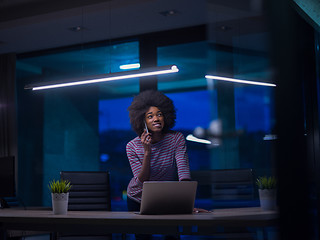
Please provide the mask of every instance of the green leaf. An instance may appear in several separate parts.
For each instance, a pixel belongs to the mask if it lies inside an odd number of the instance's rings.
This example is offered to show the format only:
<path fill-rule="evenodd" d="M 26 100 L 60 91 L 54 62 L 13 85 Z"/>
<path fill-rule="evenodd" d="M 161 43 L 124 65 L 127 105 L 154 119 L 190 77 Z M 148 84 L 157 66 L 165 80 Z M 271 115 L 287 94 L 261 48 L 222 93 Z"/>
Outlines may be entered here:
<path fill-rule="evenodd" d="M 258 177 L 256 181 L 256 184 L 259 189 L 272 189 L 276 188 L 276 186 L 277 182 L 275 177 L 273 176 L 268 177 L 264 176 L 262 177 Z"/>
<path fill-rule="evenodd" d="M 72 186 L 70 182 L 71 181 L 65 180 L 51 180 L 53 181 L 49 181 L 48 187 L 51 193 L 65 193 L 69 192 Z"/>

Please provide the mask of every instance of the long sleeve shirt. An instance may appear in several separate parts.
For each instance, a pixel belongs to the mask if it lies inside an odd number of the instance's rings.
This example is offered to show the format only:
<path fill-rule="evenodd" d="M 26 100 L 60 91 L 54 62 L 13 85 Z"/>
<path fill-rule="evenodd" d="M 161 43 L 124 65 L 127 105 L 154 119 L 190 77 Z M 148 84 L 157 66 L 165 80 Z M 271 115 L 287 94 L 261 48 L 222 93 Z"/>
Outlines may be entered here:
<path fill-rule="evenodd" d="M 179 181 L 186 179 L 191 179 L 189 164 L 185 140 L 181 132 L 170 132 L 165 134 L 164 138 L 151 146 L 150 171 L 150 176 L 149 181 L 173 181 L 179 179 Z M 141 199 L 143 184 L 137 176 L 141 170 L 144 157 L 144 149 L 140 137 L 136 137 L 127 144 L 126 151 L 133 175 L 133 177 L 129 183 L 127 190 L 128 197 L 140 203 Z"/>

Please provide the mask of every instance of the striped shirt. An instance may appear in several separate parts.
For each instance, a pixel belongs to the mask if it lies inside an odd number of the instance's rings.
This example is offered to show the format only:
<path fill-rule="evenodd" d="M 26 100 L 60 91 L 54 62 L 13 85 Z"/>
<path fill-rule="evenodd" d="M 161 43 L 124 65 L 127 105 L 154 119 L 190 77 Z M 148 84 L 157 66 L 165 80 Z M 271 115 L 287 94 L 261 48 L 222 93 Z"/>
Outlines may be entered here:
<path fill-rule="evenodd" d="M 150 176 L 149 181 L 173 181 L 179 179 L 179 181 L 186 179 L 191 179 L 187 151 L 184 136 L 179 132 L 166 133 L 163 139 L 151 146 L 150 171 Z M 141 199 L 143 183 L 137 177 L 141 169 L 144 156 L 144 149 L 140 137 L 136 137 L 127 144 L 126 150 L 131 169 L 133 173 L 133 177 L 129 183 L 127 190 L 128 197 L 140 203 Z"/>

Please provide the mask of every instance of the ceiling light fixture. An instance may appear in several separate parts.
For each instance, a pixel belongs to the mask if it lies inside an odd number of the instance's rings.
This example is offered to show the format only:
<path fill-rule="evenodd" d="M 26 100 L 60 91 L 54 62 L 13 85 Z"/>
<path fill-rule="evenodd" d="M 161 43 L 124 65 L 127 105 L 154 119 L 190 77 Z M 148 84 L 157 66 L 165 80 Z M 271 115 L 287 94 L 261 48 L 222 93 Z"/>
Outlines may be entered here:
<path fill-rule="evenodd" d="M 243 80 L 231 78 L 216 76 L 210 75 L 206 75 L 205 78 L 210 79 L 225 81 L 233 82 L 238 83 L 246 84 L 257 85 L 265 86 L 276 87 L 276 84 L 261 82 L 251 81 L 247 80 Z"/>
<path fill-rule="evenodd" d="M 140 68 L 140 63 L 135 63 L 131 64 L 128 64 L 122 65 L 121 64 L 119 68 L 123 70 L 130 69 L 135 69 Z"/>
<path fill-rule="evenodd" d="M 199 138 L 196 137 L 191 134 L 189 134 L 186 138 L 186 140 L 195 142 L 200 143 L 207 144 L 211 144 L 212 142 L 208 140 Z"/>
<path fill-rule="evenodd" d="M 277 135 L 273 134 L 268 134 L 264 136 L 263 139 L 264 140 L 276 140 L 277 139 Z"/>
<path fill-rule="evenodd" d="M 32 84 L 26 85 L 23 89 L 41 90 L 54 88 L 58 88 L 71 86 L 88 84 L 105 82 L 108 81 L 113 81 L 117 80 L 135 78 L 149 76 L 159 75 L 171 73 L 175 73 L 179 71 L 178 67 L 175 65 L 168 65 L 170 66 L 165 66 L 135 70 L 105 74 L 98 75 L 90 77 L 83 78 L 79 78 L 71 79 L 67 81 L 55 81 L 43 82 Z"/>

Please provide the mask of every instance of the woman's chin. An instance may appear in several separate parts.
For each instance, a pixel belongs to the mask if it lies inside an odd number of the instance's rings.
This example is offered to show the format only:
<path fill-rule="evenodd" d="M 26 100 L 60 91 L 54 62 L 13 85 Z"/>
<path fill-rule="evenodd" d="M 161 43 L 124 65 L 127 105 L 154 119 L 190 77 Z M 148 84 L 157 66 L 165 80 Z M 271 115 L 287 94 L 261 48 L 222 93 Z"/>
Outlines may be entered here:
<path fill-rule="evenodd" d="M 152 129 L 151 132 L 155 134 L 163 133 L 162 132 L 163 129 L 161 128 L 160 130 L 160 128 L 158 129 Z"/>

